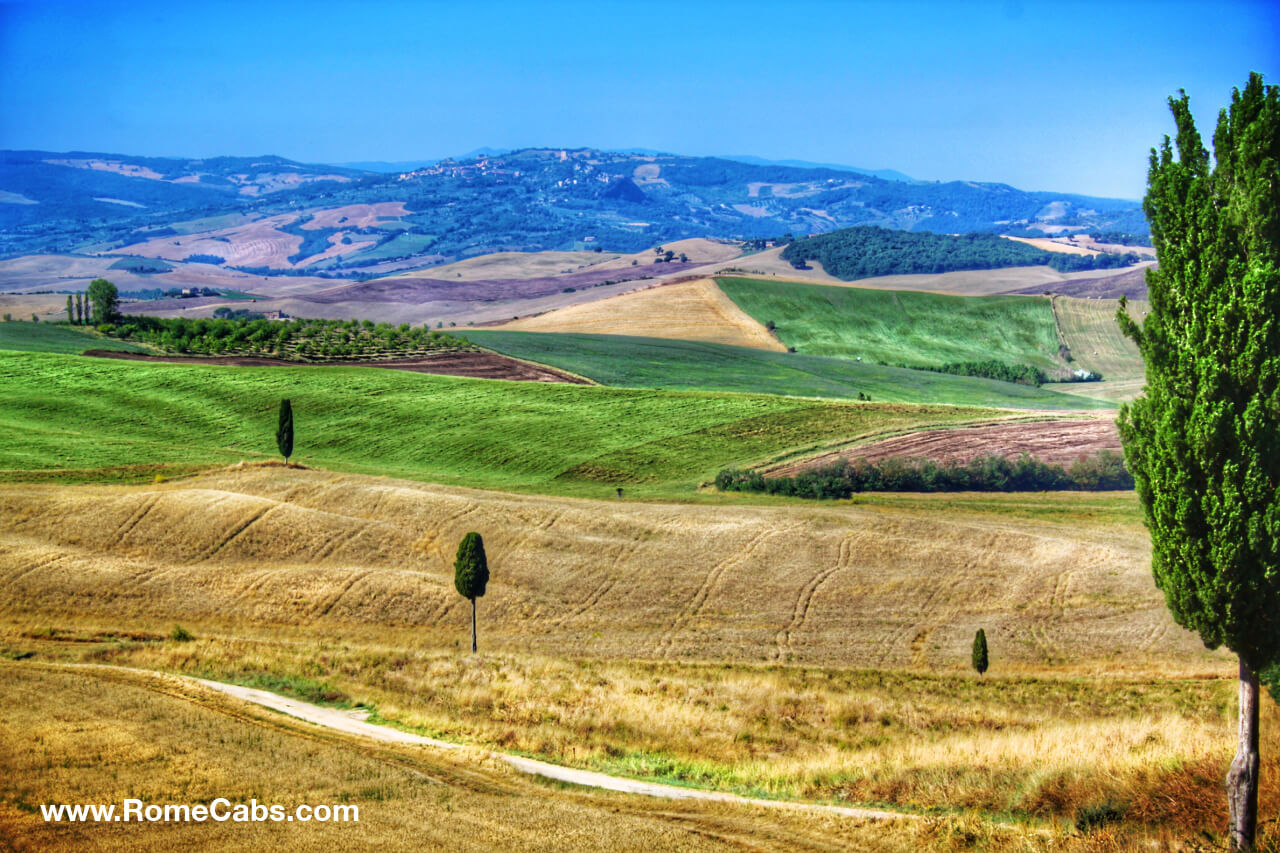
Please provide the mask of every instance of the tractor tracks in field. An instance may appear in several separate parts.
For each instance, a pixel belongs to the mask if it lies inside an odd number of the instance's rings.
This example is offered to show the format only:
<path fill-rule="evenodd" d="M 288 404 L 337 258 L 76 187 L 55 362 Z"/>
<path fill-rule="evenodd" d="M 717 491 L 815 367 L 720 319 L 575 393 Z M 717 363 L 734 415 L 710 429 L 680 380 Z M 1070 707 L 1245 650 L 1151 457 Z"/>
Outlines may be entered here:
<path fill-rule="evenodd" d="M 118 529 L 113 536 L 113 541 L 120 542 L 146 517 L 159 502 L 161 498 L 161 494 L 154 494 L 142 503 Z"/>
<path fill-rule="evenodd" d="M 850 566 L 853 547 L 853 537 L 845 536 L 839 544 L 837 558 L 834 564 L 814 574 L 798 593 L 790 620 L 774 637 L 777 647 L 773 655 L 774 659 L 785 661 L 794 655 L 793 641 L 795 634 L 802 630 L 807 622 L 814 599 L 818 592 L 834 575 Z"/>
<path fill-rule="evenodd" d="M 769 540 L 803 527 L 801 523 L 793 523 L 785 527 L 766 529 L 752 537 L 743 547 L 715 565 L 706 575 L 702 583 L 664 630 L 655 648 L 656 657 L 669 658 L 674 652 L 674 646 L 678 635 L 688 628 L 704 611 L 711 595 L 727 573 L 749 561 Z"/>
<path fill-rule="evenodd" d="M 610 568 L 605 571 L 603 579 L 576 605 L 551 623 L 552 628 L 559 628 L 589 611 L 617 585 L 623 565 L 639 550 L 639 541 L 622 542 L 613 557 Z"/>
<path fill-rule="evenodd" d="M 236 539 L 243 534 L 253 525 L 269 513 L 278 508 L 280 504 L 273 501 L 270 505 L 256 509 L 245 519 L 233 527 L 233 529 L 219 541 L 211 547 L 193 559 L 193 562 L 200 562 L 212 559 Z"/>

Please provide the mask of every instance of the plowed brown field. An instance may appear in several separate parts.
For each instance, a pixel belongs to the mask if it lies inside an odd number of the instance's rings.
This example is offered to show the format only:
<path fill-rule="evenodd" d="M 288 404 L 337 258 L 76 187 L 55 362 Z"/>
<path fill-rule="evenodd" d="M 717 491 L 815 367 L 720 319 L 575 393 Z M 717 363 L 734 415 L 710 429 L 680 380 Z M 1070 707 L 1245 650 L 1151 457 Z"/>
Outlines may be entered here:
<path fill-rule="evenodd" d="M 915 459 L 920 458 L 943 462 L 966 463 L 985 456 L 1017 457 L 1025 453 L 1046 463 L 1068 465 L 1082 456 L 1091 456 L 1103 450 L 1122 452 L 1119 436 L 1112 414 L 1085 419 L 1037 421 L 922 431 L 828 453 L 771 470 L 769 476 L 788 476 L 828 466 L 841 460 L 866 459 L 873 462 L 891 458 Z"/>

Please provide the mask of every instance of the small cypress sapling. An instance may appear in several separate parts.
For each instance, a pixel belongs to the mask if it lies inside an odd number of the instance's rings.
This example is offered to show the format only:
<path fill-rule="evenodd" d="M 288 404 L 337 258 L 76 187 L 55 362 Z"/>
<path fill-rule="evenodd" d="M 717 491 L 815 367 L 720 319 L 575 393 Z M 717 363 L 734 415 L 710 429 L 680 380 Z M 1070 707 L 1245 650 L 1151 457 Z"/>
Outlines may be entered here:
<path fill-rule="evenodd" d="M 972 665 L 981 677 L 989 667 L 988 649 L 984 629 L 978 629 L 973 642 L 972 655 Z"/>
<path fill-rule="evenodd" d="M 287 398 L 281 401 L 276 437 L 278 449 L 284 458 L 286 466 L 293 450 L 293 419 L 290 402 Z"/>

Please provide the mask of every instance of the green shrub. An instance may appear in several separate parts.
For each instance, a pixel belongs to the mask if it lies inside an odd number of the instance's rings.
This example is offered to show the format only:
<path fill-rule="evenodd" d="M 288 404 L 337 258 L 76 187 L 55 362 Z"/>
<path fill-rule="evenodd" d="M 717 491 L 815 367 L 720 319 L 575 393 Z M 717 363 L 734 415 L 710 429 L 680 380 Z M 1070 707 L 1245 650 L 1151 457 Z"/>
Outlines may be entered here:
<path fill-rule="evenodd" d="M 194 636 L 188 631 L 180 625 L 175 625 L 169 635 L 171 640 L 178 642 L 187 642 L 193 640 Z"/>
<path fill-rule="evenodd" d="M 1075 826 L 1078 831 L 1086 833 L 1110 824 L 1123 820 L 1126 810 L 1124 806 L 1116 804 L 1109 800 L 1103 803 L 1080 808 L 1076 814 Z"/>

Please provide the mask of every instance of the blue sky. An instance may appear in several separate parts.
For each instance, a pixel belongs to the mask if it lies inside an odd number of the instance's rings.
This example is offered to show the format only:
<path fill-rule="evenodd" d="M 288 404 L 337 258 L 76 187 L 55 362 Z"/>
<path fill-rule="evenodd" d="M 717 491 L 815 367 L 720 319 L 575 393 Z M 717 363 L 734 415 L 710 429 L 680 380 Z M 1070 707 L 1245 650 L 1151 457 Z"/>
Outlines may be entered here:
<path fill-rule="evenodd" d="M 642 147 L 689 154 L 742 154 L 897 169 L 922 179 L 1002 181 L 1019 187 L 1136 198 L 1143 194 L 1147 150 L 1172 128 L 1164 99 L 1184 87 L 1207 137 L 1218 110 L 1253 69 L 1280 84 L 1280 4 L 1244 2 L 886 2 L 467 2 L 148 2 L 0 1 L 0 147 L 184 156 L 275 154 L 310 162 L 435 158 L 486 146 Z"/>

